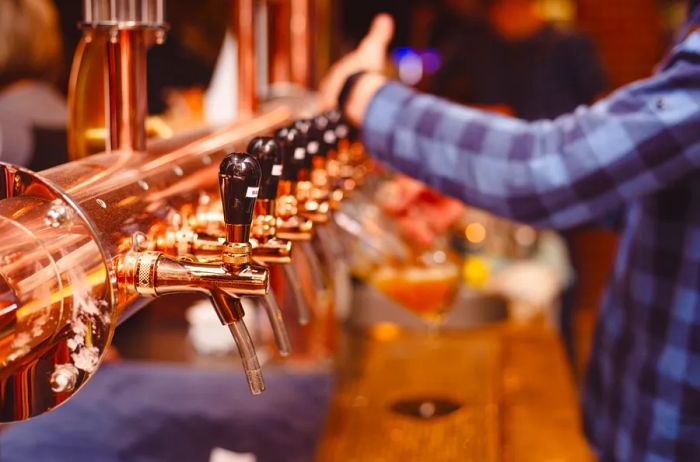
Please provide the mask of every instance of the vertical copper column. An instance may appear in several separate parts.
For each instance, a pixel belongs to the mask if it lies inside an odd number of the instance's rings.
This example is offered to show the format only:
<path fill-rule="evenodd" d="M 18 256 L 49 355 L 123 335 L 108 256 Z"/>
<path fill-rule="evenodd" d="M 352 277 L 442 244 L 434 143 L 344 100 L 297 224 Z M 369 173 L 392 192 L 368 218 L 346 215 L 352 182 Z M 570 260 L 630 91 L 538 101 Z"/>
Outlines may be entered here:
<path fill-rule="evenodd" d="M 291 40 L 290 33 L 290 0 L 268 0 L 268 6 L 269 14 L 268 18 L 269 42 L 269 80 L 271 84 L 279 83 L 290 82 L 291 78 L 291 51 L 290 44 Z"/>
<path fill-rule="evenodd" d="M 237 71 L 238 79 L 238 117 L 245 117 L 254 114 L 257 108 L 256 81 L 255 38 L 254 32 L 255 0 L 238 0 L 234 2 L 233 15 L 234 32 L 238 43 L 238 67 Z"/>
<path fill-rule="evenodd" d="M 315 88 L 320 77 L 326 74 L 331 64 L 331 53 L 333 13 L 332 0 L 315 0 L 313 14 L 313 41 L 309 41 L 309 53 L 314 59 L 312 64 L 313 68 L 313 74 L 309 77 L 312 79 L 311 86 Z"/>
<path fill-rule="evenodd" d="M 122 150 L 141 151 L 145 150 L 145 122 L 147 114 L 146 46 L 144 31 L 140 29 L 118 29 L 110 39 L 108 45 L 109 109 L 109 150 Z"/>
<path fill-rule="evenodd" d="M 291 4 L 290 32 L 291 62 L 291 79 L 293 83 L 305 88 L 310 85 L 311 53 L 312 27 L 313 23 L 311 22 L 312 0 L 290 0 Z"/>
<path fill-rule="evenodd" d="M 77 159 L 105 150 L 120 150 L 141 151 L 145 149 L 145 123 L 147 107 L 146 53 L 149 42 L 161 43 L 165 38 L 164 0 L 83 0 L 83 20 L 80 24 L 84 32 L 78 47 L 71 71 L 69 94 L 69 122 L 68 139 L 71 159 Z"/>

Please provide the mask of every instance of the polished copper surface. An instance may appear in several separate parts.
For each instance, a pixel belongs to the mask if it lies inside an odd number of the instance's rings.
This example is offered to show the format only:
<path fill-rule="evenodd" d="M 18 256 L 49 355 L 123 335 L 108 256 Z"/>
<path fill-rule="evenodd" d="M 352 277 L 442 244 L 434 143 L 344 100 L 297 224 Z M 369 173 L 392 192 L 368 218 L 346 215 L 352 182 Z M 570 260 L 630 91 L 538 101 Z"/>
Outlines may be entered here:
<path fill-rule="evenodd" d="M 145 131 L 145 124 L 147 112 L 146 54 L 149 31 L 138 29 L 120 29 L 110 32 L 111 36 L 107 43 L 108 108 L 110 114 L 108 118 L 109 124 L 109 141 L 108 150 L 127 150 L 142 151 L 146 148 Z"/>
<path fill-rule="evenodd" d="M 83 5 L 84 20 L 80 23 L 83 33 L 74 56 L 69 83 L 68 102 L 69 111 L 68 140 L 69 158 L 73 160 L 107 150 L 143 150 L 145 146 L 145 122 L 147 114 L 146 53 L 148 45 L 162 42 L 165 36 L 164 7 L 163 0 L 116 0 L 108 2 L 97 0 L 84 0 Z"/>
<path fill-rule="evenodd" d="M 269 49 L 268 53 L 269 59 L 269 80 L 271 84 L 282 83 L 286 83 L 291 81 L 291 59 L 290 36 L 291 15 L 290 6 L 290 0 L 268 0 L 269 20 L 268 28 L 271 32 L 268 36 Z"/>
<path fill-rule="evenodd" d="M 311 21 L 311 13 L 312 9 L 311 0 L 290 0 L 290 5 L 291 11 L 290 16 L 290 32 L 291 66 L 291 79 L 293 83 L 303 88 L 309 88 L 311 81 L 311 71 L 312 31 L 313 25 Z"/>
<path fill-rule="evenodd" d="M 255 34 L 254 28 L 255 22 L 255 0 L 238 0 L 233 3 L 233 27 L 237 42 L 238 61 L 237 74 L 238 116 L 249 116 L 255 113 L 257 108 L 256 61 Z"/>
<path fill-rule="evenodd" d="M 338 359 L 338 384 L 316 460 L 326 462 L 425 460 L 447 462 L 477 461 L 530 462 L 553 461 L 588 462 L 593 460 L 580 428 L 577 396 L 562 346 L 555 332 L 539 327 L 518 327 L 507 325 L 479 330 L 448 332 L 426 339 L 425 333 L 401 331 L 396 325 L 378 325 L 367 334 L 351 333 Z M 409 415 L 396 408 L 397 402 L 428 397 L 438 396 L 448 405 L 442 414 Z"/>
<path fill-rule="evenodd" d="M 105 151 L 107 135 L 106 122 L 107 101 L 106 78 L 107 43 L 109 39 L 109 31 L 104 29 L 86 29 L 77 45 L 72 64 L 68 90 L 68 153 L 71 161 Z"/>
<path fill-rule="evenodd" d="M 116 298 L 116 285 L 109 273 L 109 256 L 99 242 L 98 231 L 86 215 L 54 184 L 25 169 L 2 164 L 0 170 L 0 232 L 3 237 L 0 254 L 0 422 L 26 419 L 56 407 L 72 396 L 89 378 L 96 369 L 110 341 L 116 320 L 114 305 Z"/>
<path fill-rule="evenodd" d="M 122 257 L 117 266 L 118 280 L 122 288 L 132 290 L 140 295 L 155 296 L 171 293 L 198 292 L 208 294 L 215 288 L 234 297 L 246 296 L 265 296 L 269 289 L 269 271 L 266 267 L 250 264 L 250 256 L 243 257 L 240 264 L 231 265 L 226 263 L 202 263 L 167 256 L 157 252 L 140 252 L 133 256 L 128 254 Z"/>
<path fill-rule="evenodd" d="M 133 251 L 135 235 L 144 235 L 146 249 L 154 230 L 162 230 L 173 214 L 198 203 L 200 192 L 217 190 L 217 164 L 226 154 L 225 146 L 243 150 L 249 138 L 266 133 L 291 119 L 291 110 L 280 108 L 251 119 L 246 119 L 212 134 L 195 133 L 171 140 L 155 143 L 145 152 L 120 151 L 92 156 L 47 170 L 38 174 L 10 166 L 1 167 L 4 199 L 0 203 L 0 224 L 4 236 L 12 236 L 0 250 L 0 272 L 4 306 L 0 312 L 0 394 L 2 398 L 0 421 L 25 419 L 54 408 L 75 393 L 95 370 L 118 322 L 143 305 L 138 290 L 131 284 L 118 285 L 118 265 L 125 263 L 124 256 Z M 187 288 L 200 283 L 210 283 L 238 294 L 261 295 L 266 293 L 267 268 L 241 274 L 221 265 L 209 264 L 202 267 L 190 262 L 170 261 L 163 270 L 165 284 L 152 294 Z"/>
<path fill-rule="evenodd" d="M 260 393 L 265 387 L 252 343 L 243 322 L 239 296 L 265 296 L 269 286 L 269 269 L 250 263 L 255 256 L 248 241 L 250 226 L 222 227 L 220 218 L 214 227 L 226 237 L 223 246 L 200 238 L 199 230 L 186 227 L 202 199 L 216 196 L 217 163 L 232 149 L 242 151 L 251 137 L 267 134 L 315 105 L 297 96 L 294 103 L 279 101 L 256 114 L 253 26 L 253 0 L 240 0 L 235 11 L 240 53 L 239 84 L 241 109 L 237 123 L 216 132 L 204 129 L 146 145 L 144 124 L 146 112 L 145 57 L 147 45 L 163 39 L 162 2 L 157 0 L 144 3 L 137 1 L 96 2 L 87 0 L 85 30 L 71 78 L 69 139 L 72 162 L 36 174 L 13 166 L 0 166 L 5 188 L 0 207 L 0 228 L 11 240 L 0 248 L 0 421 L 22 420 L 54 408 L 76 392 L 96 369 L 117 325 L 144 304 L 144 297 L 176 292 L 204 292 L 210 296 L 223 322 L 228 325 L 238 345 L 252 392 Z M 266 217 L 261 218 L 256 239 L 260 259 L 290 260 L 291 245 L 272 232 L 283 229 L 304 240 L 311 229 L 307 221 L 288 214 L 277 222 L 272 214 L 276 204 L 271 203 Z M 221 253 L 202 262 L 183 256 L 184 244 L 211 253 L 217 248 Z M 178 226 L 173 226 L 173 217 L 188 217 Z M 172 255 L 162 254 L 163 247 L 174 251 Z M 85 157 L 104 148 L 109 152 Z M 210 225 L 217 216 L 206 216 Z"/>

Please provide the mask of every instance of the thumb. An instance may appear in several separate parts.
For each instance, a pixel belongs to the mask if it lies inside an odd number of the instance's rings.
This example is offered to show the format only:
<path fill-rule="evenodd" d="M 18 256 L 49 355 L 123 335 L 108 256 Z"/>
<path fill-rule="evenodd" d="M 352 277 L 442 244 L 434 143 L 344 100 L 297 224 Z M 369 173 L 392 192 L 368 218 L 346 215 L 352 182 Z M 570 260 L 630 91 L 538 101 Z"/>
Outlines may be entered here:
<path fill-rule="evenodd" d="M 373 48 L 379 48 L 385 51 L 393 37 L 394 31 L 394 20 L 389 14 L 383 13 L 375 16 L 368 33 L 362 41 L 359 47 L 360 49 Z"/>

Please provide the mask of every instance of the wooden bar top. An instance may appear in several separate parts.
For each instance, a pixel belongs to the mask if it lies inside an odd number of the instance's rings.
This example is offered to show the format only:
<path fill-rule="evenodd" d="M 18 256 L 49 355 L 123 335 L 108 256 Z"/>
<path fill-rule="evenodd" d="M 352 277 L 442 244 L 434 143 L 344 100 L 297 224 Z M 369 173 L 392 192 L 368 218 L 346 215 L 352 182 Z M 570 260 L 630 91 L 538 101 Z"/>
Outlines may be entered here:
<path fill-rule="evenodd" d="M 581 431 L 578 398 L 563 348 L 556 333 L 544 327 L 504 325 L 475 330 L 447 332 L 431 337 L 421 332 L 404 331 L 393 325 L 379 325 L 369 331 L 354 331 L 347 335 L 339 352 L 336 390 L 317 455 L 317 462 L 418 461 L 588 462 L 593 460 Z M 398 401 L 420 400 L 436 397 L 461 406 L 456 411 L 429 418 L 400 413 L 391 407 Z"/>

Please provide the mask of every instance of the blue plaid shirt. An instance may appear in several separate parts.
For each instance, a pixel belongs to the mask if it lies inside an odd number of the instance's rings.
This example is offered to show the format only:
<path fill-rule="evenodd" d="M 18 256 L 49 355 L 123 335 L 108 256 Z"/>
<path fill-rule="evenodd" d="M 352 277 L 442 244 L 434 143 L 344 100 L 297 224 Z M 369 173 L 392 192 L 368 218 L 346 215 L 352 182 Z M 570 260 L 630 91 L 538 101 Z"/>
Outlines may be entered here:
<path fill-rule="evenodd" d="M 602 461 L 700 461 L 700 31 L 689 34 L 670 53 L 665 63 L 653 77 L 626 86 L 596 104 L 550 121 L 526 122 L 467 108 L 391 83 L 384 86 L 372 100 L 364 121 L 363 136 L 368 151 L 389 165 L 467 203 L 519 221 L 560 230 L 601 219 L 610 212 L 625 208 L 623 236 L 599 318 L 584 398 L 584 429 Z"/>

